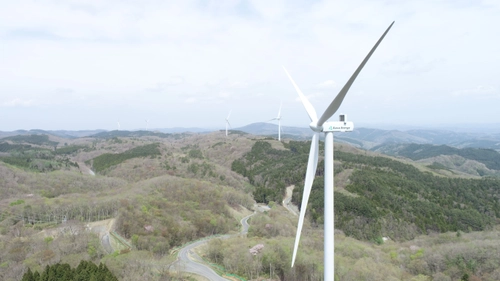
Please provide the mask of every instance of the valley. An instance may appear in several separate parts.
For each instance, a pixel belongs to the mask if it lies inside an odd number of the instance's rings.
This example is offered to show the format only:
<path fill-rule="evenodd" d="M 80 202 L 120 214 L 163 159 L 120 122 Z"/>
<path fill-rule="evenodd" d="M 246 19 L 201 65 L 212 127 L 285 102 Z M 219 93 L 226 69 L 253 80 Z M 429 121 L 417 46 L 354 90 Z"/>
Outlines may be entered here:
<path fill-rule="evenodd" d="M 294 268 L 289 268 L 305 171 L 310 142 L 289 139 L 279 142 L 272 138 L 233 131 L 226 138 L 223 132 L 166 134 L 157 132 L 132 132 L 110 131 L 88 136 L 68 138 L 46 134 L 9 136 L 0 139 L 0 245 L 4 250 L 0 255 L 0 280 L 18 280 L 27 269 L 40 270 L 46 265 L 63 262 L 75 267 L 82 259 L 104 264 L 121 280 L 195 280 L 196 276 L 182 272 L 198 272 L 189 265 L 176 263 L 178 257 L 196 256 L 220 274 L 233 275 L 246 280 L 322 280 L 322 219 L 323 209 L 322 162 L 318 166 L 302 238 L 300 252 Z M 500 190 L 494 153 L 482 158 L 472 150 L 449 149 L 447 154 L 425 146 L 413 149 L 422 155 L 427 151 L 428 156 L 415 158 L 416 153 L 403 154 L 409 146 L 400 145 L 397 156 L 391 149 L 369 151 L 344 143 L 335 143 L 335 171 L 336 275 L 342 280 L 461 280 L 465 275 L 474 280 L 498 280 L 500 273 L 495 266 L 500 258 L 495 255 L 499 240 Z M 483 164 L 488 173 L 447 165 L 438 158 L 462 157 Z M 182 247 L 194 241 L 216 236 L 193 249 Z M 246 231 L 240 227 L 253 211 Z M 267 208 L 258 207 L 257 203 L 263 203 Z"/>

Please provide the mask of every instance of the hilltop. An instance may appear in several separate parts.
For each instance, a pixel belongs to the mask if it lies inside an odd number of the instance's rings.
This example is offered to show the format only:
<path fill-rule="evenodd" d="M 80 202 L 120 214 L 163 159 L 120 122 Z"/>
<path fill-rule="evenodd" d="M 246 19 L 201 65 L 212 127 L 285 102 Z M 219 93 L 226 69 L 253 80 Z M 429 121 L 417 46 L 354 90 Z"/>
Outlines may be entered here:
<path fill-rule="evenodd" d="M 133 280 L 140 274 L 154 280 L 173 275 L 169 271 L 158 269 L 174 260 L 176 247 L 193 240 L 212 235 L 238 231 L 241 214 L 249 214 L 255 202 L 268 204 L 272 210 L 252 217 L 247 238 L 237 238 L 211 242 L 200 254 L 210 261 L 223 265 L 230 271 L 248 277 L 270 273 L 268 277 L 290 280 L 318 279 L 321 274 L 323 194 L 323 164 L 321 155 L 308 209 L 303 245 L 308 245 L 298 260 L 296 269 L 289 268 L 290 250 L 295 233 L 296 217 L 280 205 L 287 186 L 295 185 L 292 201 L 300 206 L 303 181 L 310 142 L 289 139 L 280 142 L 268 136 L 256 136 L 234 129 L 227 138 L 223 132 L 195 133 L 166 133 L 146 131 L 109 131 L 83 137 L 66 137 L 43 133 L 14 135 L 0 139 L 0 244 L 6 250 L 0 256 L 0 276 L 5 280 L 15 280 L 28 267 L 37 270 L 48 264 L 63 262 L 75 266 L 83 259 L 105 263 L 120 280 Z M 461 267 L 453 262 L 436 269 L 429 264 L 431 258 L 439 253 L 430 244 L 437 235 L 450 244 L 463 245 L 465 238 L 451 239 L 459 234 L 463 237 L 481 237 L 496 230 L 499 216 L 500 183 L 495 177 L 498 173 L 496 150 L 491 150 L 485 158 L 478 148 L 447 148 L 418 144 L 381 145 L 371 151 L 349 144 L 335 143 L 335 216 L 339 242 L 336 248 L 343 276 L 361 276 L 363 268 L 351 268 L 347 266 L 366 256 L 364 262 L 375 263 L 405 280 L 421 275 L 460 277 L 464 274 L 494 276 L 494 270 L 485 267 L 482 263 L 494 261 L 492 256 L 480 261 L 475 252 L 464 258 L 465 263 L 476 260 L 476 267 Z M 95 234 L 84 231 L 86 223 L 111 219 L 114 223 L 110 228 L 130 246 L 115 246 L 111 253 Z M 489 170 L 482 174 L 464 171 L 461 167 L 440 165 L 437 157 L 462 157 L 483 165 Z M 244 251 L 260 243 L 266 244 L 258 267 Z M 424 250 L 399 250 L 392 254 L 393 248 L 417 242 Z M 447 262 L 454 261 L 460 253 L 449 253 Z M 359 256 L 351 251 L 350 246 L 366 253 Z M 134 273 L 133 268 L 143 268 L 142 273 Z M 384 245 L 384 238 L 389 238 L 392 244 Z M 428 266 L 416 267 L 415 262 L 424 263 Z M 416 256 L 408 261 L 403 257 Z"/>
<path fill-rule="evenodd" d="M 436 145 L 445 145 L 457 148 L 480 148 L 500 150 L 500 129 L 498 125 L 493 125 L 457 127 L 450 126 L 441 128 L 414 128 L 406 126 L 391 126 L 398 129 L 384 129 L 369 127 L 356 127 L 353 132 L 345 133 L 336 133 L 335 137 L 336 141 L 350 144 L 354 146 L 368 150 L 381 145 L 390 144 L 410 143 Z M 48 135 L 65 139 L 71 139 L 89 137 L 97 137 L 102 138 L 156 135 L 160 137 L 166 135 L 205 134 L 222 132 L 222 130 L 206 128 L 188 128 L 177 127 L 173 128 L 159 128 L 151 130 L 114 130 L 110 131 L 102 130 L 82 130 L 78 131 L 64 130 L 42 130 L 38 129 L 7 132 L 0 131 L 0 139 L 13 136 L 32 135 Z M 250 134 L 258 136 L 278 138 L 278 126 L 270 122 L 259 122 L 232 129 L 230 131 Z M 281 134 L 283 139 L 302 140 L 310 140 L 312 131 L 306 127 L 285 126 L 281 126 Z"/>

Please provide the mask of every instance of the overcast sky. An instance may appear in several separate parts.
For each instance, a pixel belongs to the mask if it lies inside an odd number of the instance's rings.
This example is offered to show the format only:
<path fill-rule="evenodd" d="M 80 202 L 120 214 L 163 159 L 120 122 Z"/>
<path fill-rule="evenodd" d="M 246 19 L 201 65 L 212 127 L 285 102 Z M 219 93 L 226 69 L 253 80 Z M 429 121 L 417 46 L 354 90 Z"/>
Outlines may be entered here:
<path fill-rule="evenodd" d="M 189 127 L 224 128 L 224 120 L 231 109 L 230 123 L 234 127 L 265 121 L 276 116 L 282 102 L 282 126 L 307 126 L 310 121 L 282 67 L 286 68 L 320 115 L 332 100 L 391 22 L 395 24 L 356 80 L 338 112 L 345 113 L 354 124 L 375 127 L 385 124 L 429 125 L 446 124 L 500 123 L 500 0 L 431 0 L 409 1 L 398 0 L 300 1 L 257 0 L 211 1 L 115 0 L 99 1 L 58 0 L 50 1 L 1 0 L 0 11 L 0 131 L 23 129 L 102 129 L 113 130 L 118 128 L 130 130 L 144 128 L 148 119 L 150 128 Z"/>

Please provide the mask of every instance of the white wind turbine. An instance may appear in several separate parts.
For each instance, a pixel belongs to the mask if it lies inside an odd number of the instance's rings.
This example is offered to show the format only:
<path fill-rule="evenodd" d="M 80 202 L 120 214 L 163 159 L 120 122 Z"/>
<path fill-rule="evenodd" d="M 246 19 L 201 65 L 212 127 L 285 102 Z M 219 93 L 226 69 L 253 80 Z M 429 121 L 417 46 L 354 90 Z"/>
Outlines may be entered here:
<path fill-rule="evenodd" d="M 145 120 L 146 124 L 146 131 L 148 131 L 149 125 L 149 120 L 147 119 Z"/>
<path fill-rule="evenodd" d="M 226 131 L 226 138 L 228 135 L 228 127 L 232 127 L 231 126 L 229 122 L 229 118 L 231 114 L 231 110 L 232 111 L 231 109 L 228 115 L 225 120 L 226 122 L 226 128 L 225 133 Z"/>
<path fill-rule="evenodd" d="M 280 105 L 279 111 L 277 117 L 274 118 L 269 120 L 270 121 L 277 120 L 278 122 L 278 139 L 280 142 L 281 138 L 281 129 L 280 122 L 282 115 L 281 117 L 281 113 L 282 103 Z"/>
<path fill-rule="evenodd" d="M 347 92 L 362 69 L 394 23 L 393 21 L 344 86 L 319 119 L 314 108 L 301 91 L 286 70 L 285 71 L 298 94 L 311 120 L 310 127 L 314 132 L 311 144 L 310 152 L 308 161 L 301 207 L 292 260 L 292 268 L 295 260 L 304 220 L 306 209 L 317 167 L 319 146 L 318 143 L 320 132 L 325 132 L 325 138 L 324 201 L 324 281 L 334 280 L 334 193 L 334 185 L 333 152 L 334 148 L 333 141 L 333 131 L 353 131 L 353 122 L 346 122 L 342 116 L 340 122 L 326 122 L 339 108 Z"/>

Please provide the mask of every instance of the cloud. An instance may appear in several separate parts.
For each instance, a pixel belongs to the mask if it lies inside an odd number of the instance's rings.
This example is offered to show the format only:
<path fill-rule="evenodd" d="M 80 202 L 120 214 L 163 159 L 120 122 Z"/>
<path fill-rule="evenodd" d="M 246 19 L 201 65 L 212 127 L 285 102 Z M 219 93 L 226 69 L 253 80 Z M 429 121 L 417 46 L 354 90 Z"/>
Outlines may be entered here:
<path fill-rule="evenodd" d="M 233 89 L 244 88 L 248 87 L 248 83 L 246 82 L 234 81 L 229 83 L 225 86 L 228 88 Z"/>
<path fill-rule="evenodd" d="M 265 0 L 251 0 L 250 3 L 251 3 L 253 8 L 257 11 L 260 16 L 266 19 L 272 20 L 276 20 L 281 19 L 285 11 L 285 1 L 283 0 L 275 0 L 271 1 Z"/>
<path fill-rule="evenodd" d="M 463 1 L 409 1 L 357 0 L 340 2 L 324 0 L 312 1 L 257 0 L 185 1 L 124 1 L 120 0 L 98 1 L 92 0 L 48 1 L 19 0 L 3 2 L 0 12 L 0 39 L 3 43 L 0 54 L 0 76 L 4 78 L 0 84 L 0 106 L 41 106 L 50 116 L 66 105 L 78 104 L 82 110 L 89 111 L 98 106 L 106 107 L 109 114 L 118 115 L 119 110 L 143 107 L 159 115 L 170 110 L 182 110 L 203 103 L 208 104 L 203 122 L 218 122 L 214 113 L 226 107 L 249 109 L 258 108 L 263 111 L 272 103 L 293 101 L 297 96 L 280 66 L 285 64 L 313 104 L 320 107 L 328 105 L 335 93 L 331 89 L 343 85 L 393 18 L 396 23 L 370 60 L 351 90 L 361 94 L 348 96 L 371 101 L 375 107 L 383 103 L 381 96 L 402 94 L 406 97 L 434 97 L 445 98 L 477 95 L 488 98 L 498 96 L 498 69 L 496 61 L 500 40 L 491 33 L 491 27 L 499 25 L 499 0 Z M 240 120 L 250 124 L 255 116 L 250 113 Z M 390 103 L 396 108 L 402 104 L 398 100 Z M 13 122 L 11 126 L 27 126 Z"/>
<path fill-rule="evenodd" d="M 21 107 L 44 106 L 58 105 L 69 104 L 75 102 L 79 102 L 85 100 L 85 96 L 77 94 L 73 89 L 67 88 L 56 88 L 55 90 L 39 93 L 34 97 L 28 97 L 31 95 L 25 95 L 25 97 L 19 97 L 13 98 L 2 103 L 0 103 L 0 106 L 7 107 Z"/>
<path fill-rule="evenodd" d="M 198 99 L 197 99 L 193 97 L 189 97 L 191 98 L 187 98 L 185 101 L 185 103 L 194 103 L 198 102 Z"/>
<path fill-rule="evenodd" d="M 17 98 L 1 103 L 1 106 L 6 107 L 28 107 L 33 105 L 35 101 L 35 100 L 32 99 L 26 100 L 18 98 Z"/>
<path fill-rule="evenodd" d="M 396 57 L 387 62 L 383 65 L 383 69 L 388 72 L 394 73 L 405 74 L 420 74 L 432 71 L 437 67 L 445 61 L 441 59 L 427 59 L 423 58 L 419 55 L 409 55 L 411 56 L 400 57 Z"/>
<path fill-rule="evenodd" d="M 318 100 L 325 96 L 324 94 L 320 92 L 317 92 L 312 94 L 306 95 L 305 94 L 306 99 L 310 101 L 311 102 Z M 303 103 L 298 95 L 295 99 L 296 103 L 297 102 Z"/>
<path fill-rule="evenodd" d="M 323 89 L 331 89 L 335 87 L 337 83 L 332 80 L 327 80 L 325 81 L 320 83 L 316 85 L 316 88 Z"/>
<path fill-rule="evenodd" d="M 74 89 L 70 88 L 60 87 L 48 92 L 43 94 L 44 99 L 37 99 L 37 105 L 59 105 L 68 104 L 76 102 L 80 102 L 86 100 L 85 95 L 77 93 Z"/>
<path fill-rule="evenodd" d="M 164 80 L 166 81 L 157 83 L 153 87 L 147 88 L 146 87 L 146 91 L 155 92 L 162 92 L 166 91 L 169 87 L 181 85 L 186 83 L 186 79 L 184 77 L 180 76 L 171 76 L 168 78 Z"/>
<path fill-rule="evenodd" d="M 500 98 L 500 94 L 497 89 L 491 86 L 484 86 L 480 85 L 474 88 L 459 90 L 452 92 L 452 95 L 456 97 L 466 97 L 487 98 Z"/>
<path fill-rule="evenodd" d="M 218 97 L 223 98 L 227 98 L 231 97 L 231 93 L 224 91 L 220 92 L 218 95 Z"/>

